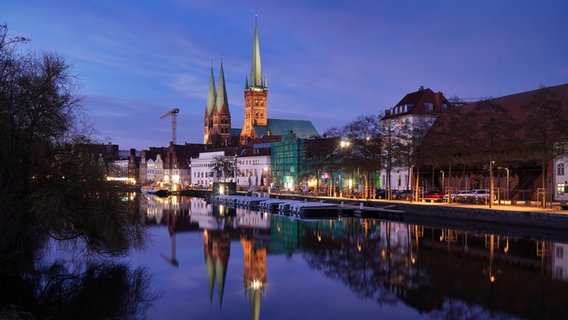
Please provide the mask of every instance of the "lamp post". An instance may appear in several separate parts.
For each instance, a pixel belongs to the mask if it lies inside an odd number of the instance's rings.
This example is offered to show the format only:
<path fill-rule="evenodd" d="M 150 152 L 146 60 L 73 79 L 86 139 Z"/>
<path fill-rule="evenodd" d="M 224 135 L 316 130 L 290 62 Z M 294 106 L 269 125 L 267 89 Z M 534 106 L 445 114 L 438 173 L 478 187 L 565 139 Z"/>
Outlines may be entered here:
<path fill-rule="evenodd" d="M 411 165 L 410 168 L 410 175 L 408 177 L 408 190 L 412 190 L 412 176 L 414 176 L 414 165 Z"/>
<path fill-rule="evenodd" d="M 490 179 L 490 191 L 489 204 L 489 208 L 493 207 L 492 206 L 493 201 L 494 197 L 494 187 L 493 170 L 493 166 L 495 163 L 495 161 L 490 161 L 489 167 Z"/>
<path fill-rule="evenodd" d="M 508 201 L 509 199 L 509 179 L 510 175 L 509 168 L 505 167 L 498 167 L 498 169 L 501 169 L 506 171 L 506 199 L 504 200 Z"/>
<path fill-rule="evenodd" d="M 442 190 L 440 191 L 444 192 L 445 182 L 445 172 L 442 170 L 440 170 L 440 172 L 442 176 L 441 186 Z"/>
<path fill-rule="evenodd" d="M 343 150 L 343 148 L 348 148 L 350 146 L 350 142 L 345 140 L 343 140 L 340 142 L 340 146 Z M 348 195 L 350 192 L 350 190 L 348 190 Z M 341 181 L 339 183 L 341 186 Z M 343 165 L 342 166 L 343 168 Z M 349 178 L 349 175 L 348 176 Z"/>

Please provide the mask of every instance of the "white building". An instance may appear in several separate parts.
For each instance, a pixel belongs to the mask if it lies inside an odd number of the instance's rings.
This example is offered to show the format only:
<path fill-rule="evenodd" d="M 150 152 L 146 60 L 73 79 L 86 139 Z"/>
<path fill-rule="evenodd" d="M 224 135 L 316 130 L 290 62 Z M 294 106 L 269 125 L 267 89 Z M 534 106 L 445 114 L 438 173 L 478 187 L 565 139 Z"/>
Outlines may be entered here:
<path fill-rule="evenodd" d="M 260 138 L 248 139 L 246 144 L 241 149 L 238 155 L 237 162 L 237 189 L 244 190 L 251 190 L 268 189 L 271 184 L 270 178 L 271 170 L 271 144 L 281 140 L 281 136 L 268 135 L 264 135 Z"/>
<path fill-rule="evenodd" d="M 162 181 L 163 177 L 163 161 L 160 154 L 157 154 L 155 160 L 151 159 L 147 160 L 147 169 L 146 178 L 148 182 L 161 181 Z"/>
<path fill-rule="evenodd" d="M 560 280 L 568 281 L 568 245 L 560 243 L 552 243 L 552 269 L 554 278 Z"/>
<path fill-rule="evenodd" d="M 402 135 L 425 134 L 427 130 L 435 121 L 441 112 L 448 107 L 449 103 L 441 92 L 433 92 L 432 89 L 420 87 L 418 91 L 414 92 L 408 94 L 393 107 L 386 111 L 384 116 L 380 121 L 383 128 L 383 135 L 392 137 L 392 139 L 402 139 Z M 388 184 L 387 171 L 384 167 L 381 171 L 381 187 L 386 189 L 397 190 L 414 189 L 415 182 L 412 181 L 412 166 L 410 163 L 406 164 L 397 164 L 395 159 L 391 159 L 393 165 L 390 171 L 390 187 Z M 387 146 L 383 146 L 383 150 L 386 150 Z"/>
<path fill-rule="evenodd" d="M 216 157 L 226 157 L 225 151 L 217 151 L 213 152 L 201 152 L 197 158 L 191 158 L 191 184 L 193 187 L 204 188 L 209 188 L 213 182 L 218 181 L 232 181 L 234 177 L 215 177 L 213 173 L 213 169 Z M 234 156 L 228 156 L 233 159 L 234 159 Z"/>
<path fill-rule="evenodd" d="M 568 157 L 567 155 L 554 159 L 553 164 L 553 180 L 554 192 L 553 190 L 554 201 L 568 201 Z"/>

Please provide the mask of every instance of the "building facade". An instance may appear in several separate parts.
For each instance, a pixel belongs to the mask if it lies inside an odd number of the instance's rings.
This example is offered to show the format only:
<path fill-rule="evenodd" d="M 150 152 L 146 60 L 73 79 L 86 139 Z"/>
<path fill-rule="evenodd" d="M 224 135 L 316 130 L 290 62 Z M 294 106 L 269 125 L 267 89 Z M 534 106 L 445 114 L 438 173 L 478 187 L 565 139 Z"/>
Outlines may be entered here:
<path fill-rule="evenodd" d="M 231 116 L 228 101 L 223 68 L 223 64 L 221 62 L 218 88 L 216 91 L 213 73 L 213 69 L 211 67 L 210 80 L 207 101 L 204 117 L 204 144 L 208 144 L 220 147 L 233 145 L 231 126 Z"/>
<path fill-rule="evenodd" d="M 415 189 L 414 185 L 411 159 L 414 146 L 420 138 L 424 136 L 430 127 L 436 120 L 442 111 L 448 108 L 449 103 L 441 92 L 435 92 L 428 88 L 420 87 L 418 91 L 406 94 L 396 105 L 385 111 L 384 117 L 380 120 L 383 132 L 383 168 L 381 171 L 381 187 L 385 189 L 396 190 L 400 190 Z"/>
<path fill-rule="evenodd" d="M 267 111 L 268 88 L 266 79 L 263 80 L 260 53 L 260 49 L 258 33 L 258 24 L 255 19 L 255 25 L 250 74 L 250 79 L 245 79 L 244 98 L 244 122 L 240 137 L 240 141 L 241 145 L 245 144 L 247 139 L 253 139 L 258 137 L 254 130 L 254 126 L 267 126 Z"/>

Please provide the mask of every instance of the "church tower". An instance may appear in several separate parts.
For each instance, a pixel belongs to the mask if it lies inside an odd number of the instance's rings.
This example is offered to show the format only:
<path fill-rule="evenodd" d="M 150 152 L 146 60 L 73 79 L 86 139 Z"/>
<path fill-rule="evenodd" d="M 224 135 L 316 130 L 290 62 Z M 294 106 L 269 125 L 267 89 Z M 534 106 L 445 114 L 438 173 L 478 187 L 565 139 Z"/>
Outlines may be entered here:
<path fill-rule="evenodd" d="M 267 104 L 268 88 L 266 79 L 263 79 L 262 74 L 257 20 L 255 20 L 255 25 L 254 34 L 252 55 L 250 75 L 250 79 L 245 79 L 244 98 L 245 113 L 244 116 L 244 123 L 240 137 L 240 143 L 245 144 L 247 138 L 256 138 L 256 135 L 253 129 L 253 126 L 267 126 Z"/>
<path fill-rule="evenodd" d="M 204 119 L 204 143 L 216 146 L 227 146 L 232 145 L 231 132 L 231 118 L 228 101 L 224 76 L 223 65 L 221 62 L 218 87 L 216 91 L 214 82 L 213 71 L 211 69 L 210 81 L 207 102 Z"/>
<path fill-rule="evenodd" d="M 211 144 L 211 138 L 213 123 L 213 112 L 215 108 L 216 97 L 215 82 L 214 83 L 213 67 L 211 67 L 210 75 L 210 79 L 207 100 L 205 111 L 204 120 L 204 144 Z"/>

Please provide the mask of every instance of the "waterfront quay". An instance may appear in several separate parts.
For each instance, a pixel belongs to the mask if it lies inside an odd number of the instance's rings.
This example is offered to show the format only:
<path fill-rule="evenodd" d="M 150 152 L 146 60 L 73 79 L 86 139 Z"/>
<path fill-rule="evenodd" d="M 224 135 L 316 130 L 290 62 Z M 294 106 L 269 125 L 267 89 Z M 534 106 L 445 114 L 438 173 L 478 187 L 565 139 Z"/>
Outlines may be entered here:
<path fill-rule="evenodd" d="M 509 230 L 518 234 L 533 234 L 537 231 L 549 235 L 558 240 L 568 240 L 568 212 L 562 204 L 556 203 L 546 208 L 542 208 L 530 203 L 524 205 L 497 203 L 492 205 L 453 203 L 417 201 L 373 199 L 361 199 L 280 193 L 246 193 L 242 192 L 236 194 L 244 196 L 255 196 L 261 198 L 272 198 L 292 200 L 300 200 L 310 202 L 337 203 L 336 217 L 347 216 L 393 220 L 409 223 L 431 225 L 441 227 L 445 225 L 458 226 L 474 231 L 484 232 L 498 230 L 502 232 Z M 202 191 L 194 194 L 203 198 L 204 194 Z M 191 195 L 195 192 L 187 192 Z"/>

